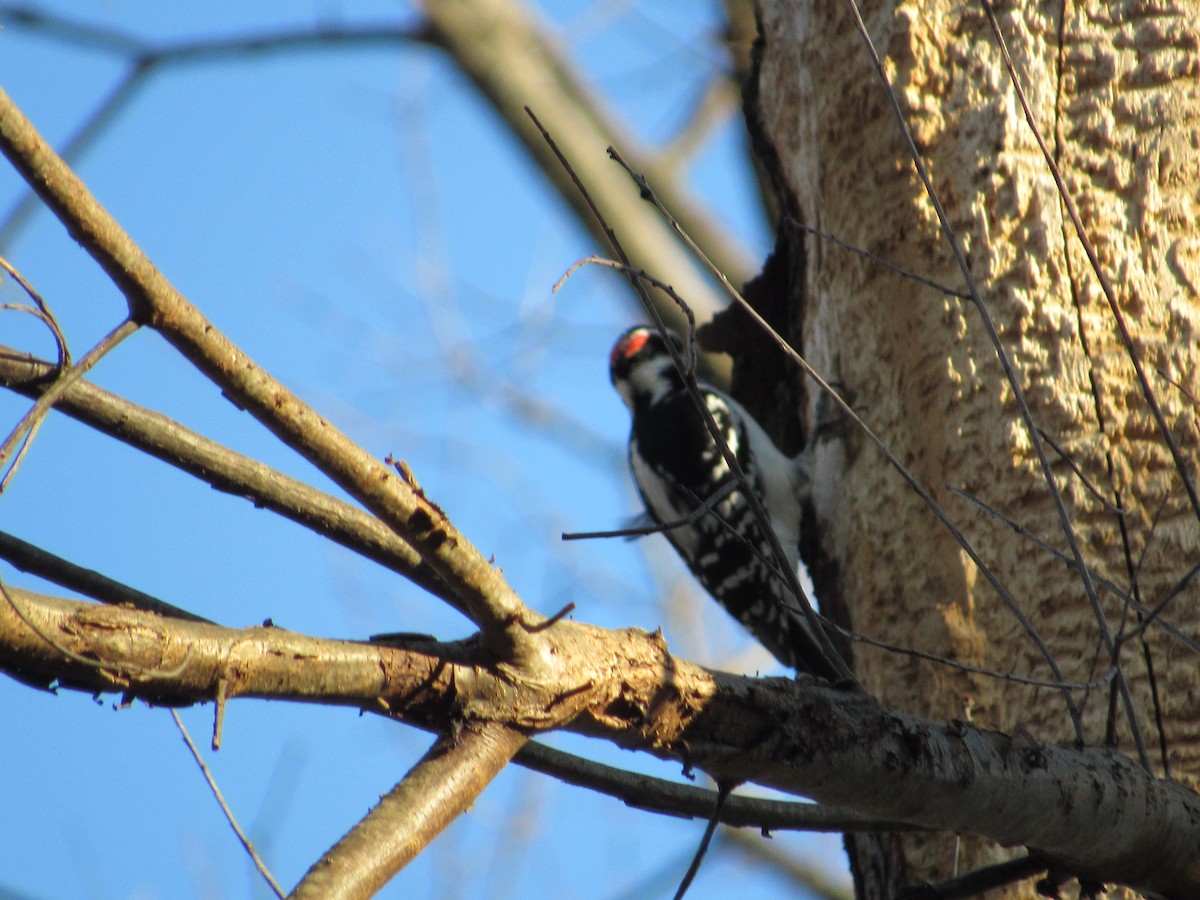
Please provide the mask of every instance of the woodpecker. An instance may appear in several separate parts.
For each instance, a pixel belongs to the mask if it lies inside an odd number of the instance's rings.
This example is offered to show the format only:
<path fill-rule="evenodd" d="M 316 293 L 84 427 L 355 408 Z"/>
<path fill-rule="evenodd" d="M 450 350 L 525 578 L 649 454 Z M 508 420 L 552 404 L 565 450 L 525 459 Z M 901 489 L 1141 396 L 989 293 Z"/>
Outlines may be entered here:
<path fill-rule="evenodd" d="M 637 325 L 622 334 L 610 353 L 610 375 L 614 386 L 633 415 L 628 455 L 634 479 L 651 519 L 664 527 L 664 534 L 705 589 L 767 649 L 785 665 L 835 682 L 852 676 L 841 659 L 831 660 L 810 628 L 800 603 L 779 570 L 779 562 L 759 527 L 751 507 L 673 361 L 662 336 L 652 328 Z M 750 414 L 733 398 L 702 382 L 698 384 L 700 397 L 763 507 L 792 572 L 797 573 L 801 504 L 811 488 L 811 451 L 791 459 L 780 451 Z M 668 335 L 682 358 L 686 359 L 684 344 L 675 334 Z"/>

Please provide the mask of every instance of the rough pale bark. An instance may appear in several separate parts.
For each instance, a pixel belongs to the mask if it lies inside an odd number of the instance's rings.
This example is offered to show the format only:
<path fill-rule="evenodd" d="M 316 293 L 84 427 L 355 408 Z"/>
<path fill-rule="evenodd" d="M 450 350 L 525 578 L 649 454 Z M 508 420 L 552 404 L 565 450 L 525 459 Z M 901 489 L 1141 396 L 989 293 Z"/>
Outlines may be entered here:
<path fill-rule="evenodd" d="M 1200 529 L 1170 454 L 1148 410 L 1108 308 L 1014 94 L 980 4 L 932 3 L 865 5 L 864 18 L 990 311 L 1014 360 L 1035 419 L 1102 493 L 1123 505 L 1141 598 L 1152 605 L 1200 558 Z M 1196 459 L 1196 418 L 1193 403 L 1157 371 L 1199 396 L 1200 240 L 1197 236 L 1200 123 L 1197 5 L 1025 4 L 997 13 L 1038 126 L 1055 156 L 1123 310 L 1168 424 L 1187 461 Z M 1070 680 L 1089 681 L 1106 670 L 1097 623 L 1076 573 L 944 489 L 946 483 L 967 490 L 1067 553 L 1067 542 L 1009 388 L 974 307 L 825 243 L 804 237 L 806 264 L 797 275 L 807 303 L 797 314 L 809 360 L 843 380 L 871 424 L 948 510 L 1033 621 Z M 845 2 L 765 3 L 756 117 L 778 160 L 778 182 L 799 219 L 958 290 L 964 286 Z M 824 443 L 819 454 L 821 543 L 840 577 L 838 596 L 856 631 L 980 666 L 1048 679 L 1050 671 L 1023 630 L 952 539 L 872 448 L 853 438 L 844 444 Z M 854 660 L 865 684 L 886 703 L 934 717 L 959 717 L 1006 729 L 1022 725 L 1039 738 L 1067 740 L 1073 733 L 1060 696 L 857 646 Z M 1158 630 L 1149 633 L 1174 776 L 1194 786 L 1200 746 L 1196 704 L 1200 659 Z M 1130 581 L 1118 520 L 1050 450 L 1054 470 L 1089 566 L 1127 589 Z M 953 836 L 898 839 L 880 867 L 884 893 L 902 883 L 948 876 L 954 864 Z M 1142 648 L 1133 641 L 1120 654 L 1153 762 L 1161 769 Z M 1100 688 L 1082 704 L 1087 742 L 1102 743 L 1109 692 Z M 1193 583 L 1168 607 L 1168 617 L 1195 637 L 1199 588 Z M 972 847 L 959 860 L 960 869 L 1003 856 L 995 848 Z M 1121 627 L 1121 604 L 1100 591 L 1111 631 Z M 1120 749 L 1132 754 L 1129 722 L 1122 711 L 1117 722 Z M 1029 886 L 1005 896 L 1031 896 Z"/>

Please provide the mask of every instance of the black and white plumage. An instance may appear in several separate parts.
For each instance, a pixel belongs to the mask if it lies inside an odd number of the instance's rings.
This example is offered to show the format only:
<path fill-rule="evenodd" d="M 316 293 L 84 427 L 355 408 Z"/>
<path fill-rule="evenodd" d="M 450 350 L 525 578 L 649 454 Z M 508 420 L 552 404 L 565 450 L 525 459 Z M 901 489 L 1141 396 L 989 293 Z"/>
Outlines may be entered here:
<path fill-rule="evenodd" d="M 712 596 L 781 662 L 798 670 L 837 681 L 848 673 L 841 661 L 831 662 L 810 629 L 799 601 L 780 572 L 771 546 L 760 530 L 752 510 L 657 330 L 640 326 L 623 333 L 610 354 L 610 374 L 615 387 L 633 415 L 628 457 L 637 486 L 651 517 L 660 525 L 693 519 L 663 532 L 693 573 Z M 792 572 L 797 572 L 801 502 L 810 488 L 810 461 L 805 454 L 793 459 L 781 453 L 761 427 L 736 400 L 701 382 L 699 392 L 717 427 L 762 504 Z M 670 335 L 682 358 L 686 358 L 681 340 Z M 707 503 L 710 509 L 697 516 L 697 510 Z"/>

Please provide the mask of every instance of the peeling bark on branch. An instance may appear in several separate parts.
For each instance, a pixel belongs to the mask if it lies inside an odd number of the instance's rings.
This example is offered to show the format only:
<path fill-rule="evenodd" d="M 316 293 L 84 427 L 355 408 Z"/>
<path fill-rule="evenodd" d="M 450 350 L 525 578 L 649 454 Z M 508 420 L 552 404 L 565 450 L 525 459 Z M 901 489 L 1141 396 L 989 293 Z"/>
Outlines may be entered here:
<path fill-rule="evenodd" d="M 929 828 L 982 834 L 1002 843 L 1027 845 L 1070 872 L 1102 881 L 1126 883 L 1182 899 L 1200 894 L 1200 873 L 1192 866 L 1200 849 L 1200 797 L 1171 782 L 1149 776 L 1120 754 L 1098 748 L 1068 749 L 979 729 L 961 722 L 939 723 L 888 710 L 866 695 L 797 679 L 759 679 L 711 672 L 670 656 L 661 636 L 635 630 L 612 632 L 564 620 L 536 635 L 538 664 L 518 670 L 499 662 L 475 641 L 410 650 L 310 638 L 274 628 L 239 631 L 10 590 L 25 617 L 71 657 L 26 625 L 9 603 L 0 604 L 0 667 L 27 682 L 123 693 L 161 703 L 203 703 L 224 683 L 226 697 L 248 696 L 353 706 L 437 729 L 452 721 L 498 724 L 528 734 L 562 727 L 703 769 L 719 781 L 748 781 Z"/>

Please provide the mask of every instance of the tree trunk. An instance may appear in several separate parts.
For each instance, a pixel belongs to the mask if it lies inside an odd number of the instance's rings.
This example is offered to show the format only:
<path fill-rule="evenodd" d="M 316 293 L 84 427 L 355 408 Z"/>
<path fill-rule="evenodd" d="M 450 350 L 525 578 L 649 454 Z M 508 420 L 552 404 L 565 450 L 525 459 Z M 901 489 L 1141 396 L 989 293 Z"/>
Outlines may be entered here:
<path fill-rule="evenodd" d="M 1138 597 L 1153 607 L 1200 558 L 1199 519 L 1119 335 L 1115 320 L 1016 97 L 983 7 L 970 2 L 864 5 L 865 23 L 1037 423 L 1082 473 L 1081 477 L 1047 444 L 1046 453 L 1089 568 L 1128 591 L 1135 569 Z M 1061 521 L 1015 398 L 976 307 L 804 232 L 781 229 L 779 256 L 787 256 L 788 332 L 811 363 L 845 385 L 864 418 L 941 504 L 1042 636 L 1067 681 L 1088 682 L 1104 676 L 1111 661 L 1081 577 L 1061 561 L 947 489 L 962 488 L 1071 557 Z M 1065 180 L 1173 438 L 1195 477 L 1200 275 L 1197 5 L 1007 3 L 996 15 L 1034 119 Z M 748 90 L 748 116 L 786 212 L 802 222 L 957 291 L 965 284 L 846 3 L 763 1 L 758 70 Z M 821 443 L 818 455 L 818 594 L 826 609 L 842 610 L 855 632 L 975 666 L 1042 679 L 1054 678 L 1041 652 L 960 546 L 869 441 L 857 433 Z M 859 645 L 852 650 L 857 673 L 882 702 L 909 711 L 1071 743 L 1076 737 L 1061 691 L 1017 684 Z M 1200 753 L 1200 658 L 1157 627 L 1120 648 L 1136 721 L 1155 770 L 1163 769 L 1146 660 L 1153 663 L 1171 774 L 1195 787 Z M 891 897 L 903 885 L 942 878 L 1012 855 L 980 840 L 945 834 L 853 840 L 851 852 L 861 897 Z M 1087 743 L 1105 742 L 1111 690 L 1076 691 Z M 1165 619 L 1196 639 L 1198 589 L 1192 582 L 1166 607 Z M 1138 621 L 1111 592 L 1097 588 L 1108 631 L 1115 635 Z M 1137 759 L 1129 715 L 1116 698 L 1116 746 Z M 1125 512 L 1124 521 L 1096 497 L 1083 479 Z M 1035 897 L 1028 883 L 1003 896 Z"/>

